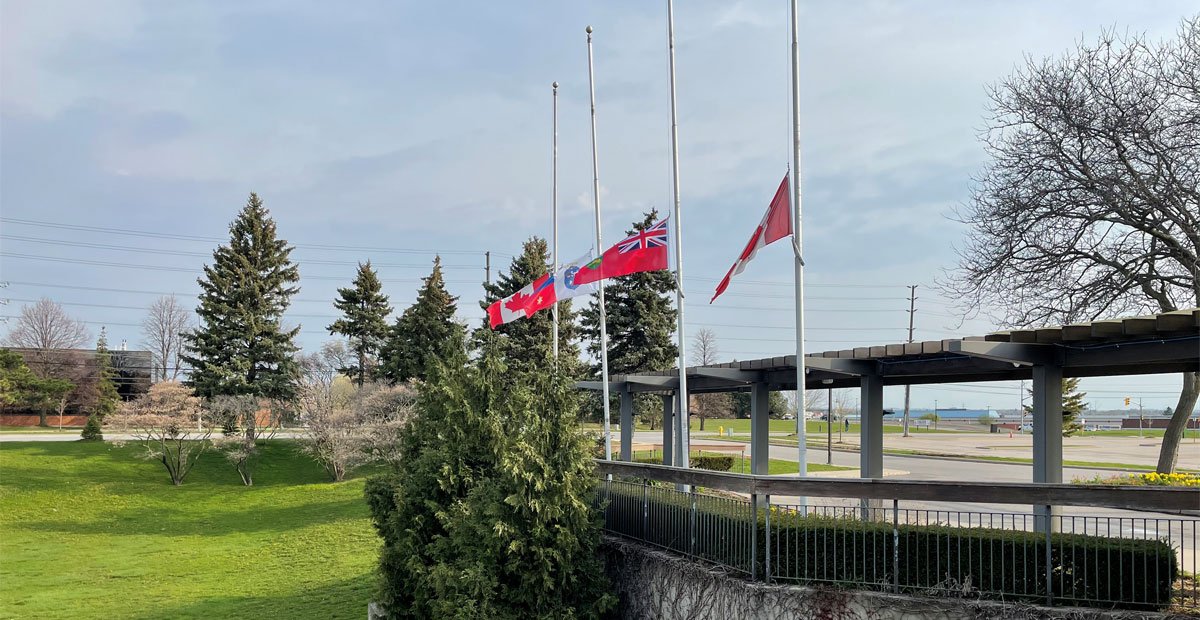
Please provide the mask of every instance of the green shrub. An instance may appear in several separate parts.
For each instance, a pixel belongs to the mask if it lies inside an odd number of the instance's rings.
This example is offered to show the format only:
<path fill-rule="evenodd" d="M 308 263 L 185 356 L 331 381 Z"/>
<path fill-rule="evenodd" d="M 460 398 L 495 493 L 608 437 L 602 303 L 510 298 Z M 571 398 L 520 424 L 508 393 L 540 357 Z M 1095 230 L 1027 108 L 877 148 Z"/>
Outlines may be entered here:
<path fill-rule="evenodd" d="M 81 440 L 90 441 L 98 441 L 103 439 L 101 420 L 99 414 L 93 414 L 88 416 L 88 420 L 81 432 Z"/>
<path fill-rule="evenodd" d="M 477 365 L 468 366 L 465 359 L 452 361 L 454 368 L 433 367 L 420 387 L 416 417 L 399 434 L 400 456 L 391 475 L 370 478 L 364 491 L 376 528 L 384 541 L 380 560 L 381 588 L 378 598 L 395 618 L 599 618 L 615 605 L 597 553 L 600 537 L 599 517 L 592 509 L 596 479 L 588 438 L 577 429 L 577 394 L 565 376 L 529 376 L 537 385 L 511 379 L 493 351 L 487 351 Z"/>
<path fill-rule="evenodd" d="M 729 455 L 703 455 L 693 456 L 690 460 L 690 465 L 693 468 L 725 472 L 733 468 L 734 460 L 733 456 Z"/>
<path fill-rule="evenodd" d="M 947 593 L 1044 603 L 1046 599 L 1046 535 L 1022 531 L 930 525 L 901 525 L 893 531 L 892 523 L 802 515 L 774 507 L 771 526 L 772 576 L 777 581 L 838 583 L 866 589 L 891 590 L 896 576 L 902 592 L 913 594 Z M 758 513 L 756 537 L 752 538 L 750 509 L 747 502 L 696 494 L 696 512 L 692 514 L 692 498 L 669 489 L 642 490 L 642 486 L 613 481 L 602 494 L 607 529 L 750 573 L 752 542 L 757 544 L 755 573 L 764 575 L 766 550 L 765 512 Z M 1177 556 L 1168 542 L 1060 533 L 1051 535 L 1051 556 L 1053 600 L 1062 604 L 1156 610 L 1169 605 L 1172 585 L 1178 574 Z M 650 510 L 644 511 L 643 499 L 650 501 Z"/>

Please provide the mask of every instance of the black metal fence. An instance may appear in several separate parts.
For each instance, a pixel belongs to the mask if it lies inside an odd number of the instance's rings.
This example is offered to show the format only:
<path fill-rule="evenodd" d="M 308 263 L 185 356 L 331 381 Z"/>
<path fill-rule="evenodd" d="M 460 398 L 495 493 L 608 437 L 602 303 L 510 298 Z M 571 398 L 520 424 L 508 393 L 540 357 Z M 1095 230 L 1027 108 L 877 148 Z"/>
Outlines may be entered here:
<path fill-rule="evenodd" d="M 983 598 L 1098 607 L 1164 609 L 1173 605 L 1192 610 L 1200 607 L 1200 588 L 1196 580 L 1200 520 L 1183 516 L 1148 515 L 1114 510 L 1106 514 L 1086 515 L 958 509 L 947 510 L 915 501 L 848 498 L 770 505 L 767 496 L 688 488 L 649 477 L 609 476 L 601 485 L 599 496 L 606 531 L 724 567 L 751 579 L 777 583 L 821 584 L 922 595 Z M 746 480 L 763 477 L 740 476 L 725 486 L 743 486 Z M 820 481 L 802 481 L 808 488 Z"/>

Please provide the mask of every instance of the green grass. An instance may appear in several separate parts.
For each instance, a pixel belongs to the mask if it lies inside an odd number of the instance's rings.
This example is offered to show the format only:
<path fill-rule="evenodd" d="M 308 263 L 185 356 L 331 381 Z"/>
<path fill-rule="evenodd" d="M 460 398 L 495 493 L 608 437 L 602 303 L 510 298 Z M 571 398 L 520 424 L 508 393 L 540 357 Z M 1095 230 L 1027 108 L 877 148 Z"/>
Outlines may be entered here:
<path fill-rule="evenodd" d="M 65 426 L 60 430 L 55 424 L 49 427 L 29 426 L 0 426 L 0 433 L 58 433 L 60 432 L 65 434 L 70 433 L 78 434 L 82 429 L 82 427 Z"/>
<path fill-rule="evenodd" d="M 733 464 L 728 471 L 735 473 L 750 473 L 751 459 L 738 453 L 709 451 L 694 451 L 690 454 L 692 458 L 703 455 L 728 455 L 733 457 Z M 797 473 L 799 469 L 797 462 L 778 459 L 769 459 L 768 470 L 768 475 Z M 809 463 L 808 472 L 841 471 L 849 470 L 855 468 Z M 634 451 L 633 459 L 652 458 L 661 458 L 661 451 Z"/>
<path fill-rule="evenodd" d="M 31 443 L 5 442 L 0 448 L 0 618 L 362 618 L 375 583 L 374 572 L 380 543 L 371 526 L 362 493 L 362 478 L 331 484 L 317 465 L 297 452 L 295 444 L 276 441 L 267 445 L 252 487 L 243 487 L 233 467 L 216 453 L 205 453 L 183 486 L 174 488 L 161 464 L 135 458 L 136 446 L 115 447 L 107 443 L 57 442 Z"/>

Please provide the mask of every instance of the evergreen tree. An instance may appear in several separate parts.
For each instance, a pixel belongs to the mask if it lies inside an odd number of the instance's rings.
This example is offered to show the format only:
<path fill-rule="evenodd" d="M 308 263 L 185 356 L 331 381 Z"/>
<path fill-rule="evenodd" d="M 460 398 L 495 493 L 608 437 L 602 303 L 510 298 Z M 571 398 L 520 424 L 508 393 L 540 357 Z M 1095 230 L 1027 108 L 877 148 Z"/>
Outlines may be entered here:
<path fill-rule="evenodd" d="M 365 489 L 377 530 L 384 540 L 381 558 L 381 599 L 393 618 L 597 618 L 613 607 L 616 598 L 609 592 L 597 554 L 600 532 L 593 494 L 596 481 L 589 442 L 576 423 L 577 394 L 569 377 L 552 370 L 546 375 L 514 375 L 503 366 L 498 340 L 489 340 L 477 364 L 468 365 L 462 353 L 448 366 L 435 363 L 418 399 L 418 416 L 400 432 L 400 461 L 391 475 L 372 478 Z"/>
<path fill-rule="evenodd" d="M 677 367 L 678 349 L 673 339 L 677 317 L 673 294 L 676 289 L 673 273 L 667 269 L 632 274 L 607 280 L 605 290 L 607 335 L 609 340 L 608 351 L 608 368 L 611 375 L 671 369 Z M 588 351 L 595 360 L 591 367 L 591 376 L 600 378 L 599 307 L 595 298 L 582 312 L 582 334 L 588 341 Z M 652 396 L 640 395 L 635 401 L 636 413 L 653 428 L 662 415 L 662 402 Z M 633 230 L 626 231 L 627 236 L 643 231 L 658 221 L 658 211 L 653 210 L 633 224 Z"/>
<path fill-rule="evenodd" d="M 248 202 L 230 226 L 230 243 L 214 250 L 214 264 L 204 266 L 204 276 L 197 280 L 202 290 L 196 312 L 200 326 L 186 335 L 186 353 L 181 357 L 192 369 L 189 382 L 199 397 L 208 398 L 221 395 L 250 395 L 285 401 L 294 399 L 297 387 L 298 367 L 293 355 L 299 350 L 293 341 L 300 328 L 283 329 L 282 320 L 291 298 L 298 291 L 299 269 L 289 258 L 293 248 L 276 235 L 276 224 L 258 196 L 251 192 Z"/>
<path fill-rule="evenodd" d="M 502 325 L 493 331 L 486 323 L 474 333 L 476 346 L 482 349 L 494 341 L 509 371 L 518 374 L 532 373 L 547 374 L 553 366 L 553 312 L 549 308 L 532 316 Z M 485 295 L 480 307 L 485 309 L 497 300 L 508 297 L 548 272 L 550 268 L 549 248 L 545 240 L 535 236 L 524 243 L 522 254 L 513 259 L 507 274 L 501 273 L 493 283 L 484 284 Z M 575 316 L 570 299 L 559 303 L 559 367 L 565 375 L 577 378 L 581 376 Z"/>
<path fill-rule="evenodd" d="M 403 382 L 412 379 L 425 379 L 429 364 L 436 359 L 444 360 L 462 351 L 465 346 L 465 327 L 455 320 L 458 298 L 449 294 L 445 287 L 440 257 L 435 257 L 431 274 L 425 278 L 417 296 L 417 300 L 399 316 L 389 332 L 387 341 L 383 348 L 380 376 L 392 383 Z"/>
<path fill-rule="evenodd" d="M 96 346 L 96 380 L 95 389 L 96 395 L 94 407 L 81 434 L 81 438 L 85 440 L 99 440 L 103 438 L 101 427 L 105 417 L 116 411 L 120 401 L 120 397 L 114 383 L 115 372 L 112 365 L 111 354 L 107 347 L 106 329 L 102 327 Z"/>
<path fill-rule="evenodd" d="M 351 351 L 356 355 L 357 363 L 337 370 L 356 380 L 357 384 L 362 387 L 388 336 L 387 316 L 392 312 L 388 297 L 381 292 L 382 286 L 369 261 L 360 264 L 352 288 L 338 288 L 339 299 L 334 301 L 334 305 L 345 316 L 328 326 L 329 333 L 344 335 L 349 341 Z"/>
<path fill-rule="evenodd" d="M 1061 434 L 1065 437 L 1071 436 L 1082 430 L 1082 424 L 1080 420 L 1083 411 L 1087 408 L 1087 404 L 1084 400 L 1086 393 L 1078 392 L 1079 378 L 1063 378 L 1062 383 L 1062 403 L 1063 429 Z M 1032 405 L 1024 405 L 1025 413 L 1032 416 L 1033 410 Z M 1033 391 L 1031 387 L 1028 391 L 1032 402 Z"/>

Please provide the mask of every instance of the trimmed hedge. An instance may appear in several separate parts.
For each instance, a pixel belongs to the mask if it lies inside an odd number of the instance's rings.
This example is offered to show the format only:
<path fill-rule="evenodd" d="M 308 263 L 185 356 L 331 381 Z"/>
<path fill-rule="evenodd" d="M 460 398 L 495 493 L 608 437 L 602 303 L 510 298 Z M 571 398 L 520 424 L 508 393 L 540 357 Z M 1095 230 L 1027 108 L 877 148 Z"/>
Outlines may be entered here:
<path fill-rule="evenodd" d="M 1022 531 L 930 525 L 901 525 L 894 531 L 891 523 L 844 518 L 806 516 L 773 507 L 771 527 L 772 579 L 778 581 L 837 583 L 857 588 L 892 591 L 897 572 L 900 592 L 1022 600 L 1042 604 L 1046 601 L 1046 535 Z M 1169 605 L 1178 569 L 1176 554 L 1168 542 L 1058 533 L 1051 536 L 1052 595 L 1057 604 L 1156 610 Z M 663 488 L 649 494 L 650 509 L 643 514 L 642 492 L 614 484 L 599 494 L 610 501 L 605 505 L 605 528 L 670 549 L 750 572 L 751 516 L 748 502 L 698 495 L 695 518 L 691 513 L 691 498 Z M 756 575 L 763 576 L 766 546 L 765 513 L 759 512 L 757 522 Z"/>
<path fill-rule="evenodd" d="M 689 460 L 690 467 L 693 468 L 715 471 L 727 472 L 731 470 L 734 464 L 734 457 L 731 455 L 693 455 Z M 636 463 L 655 464 L 662 464 L 662 458 L 641 457 L 633 459 Z"/>

